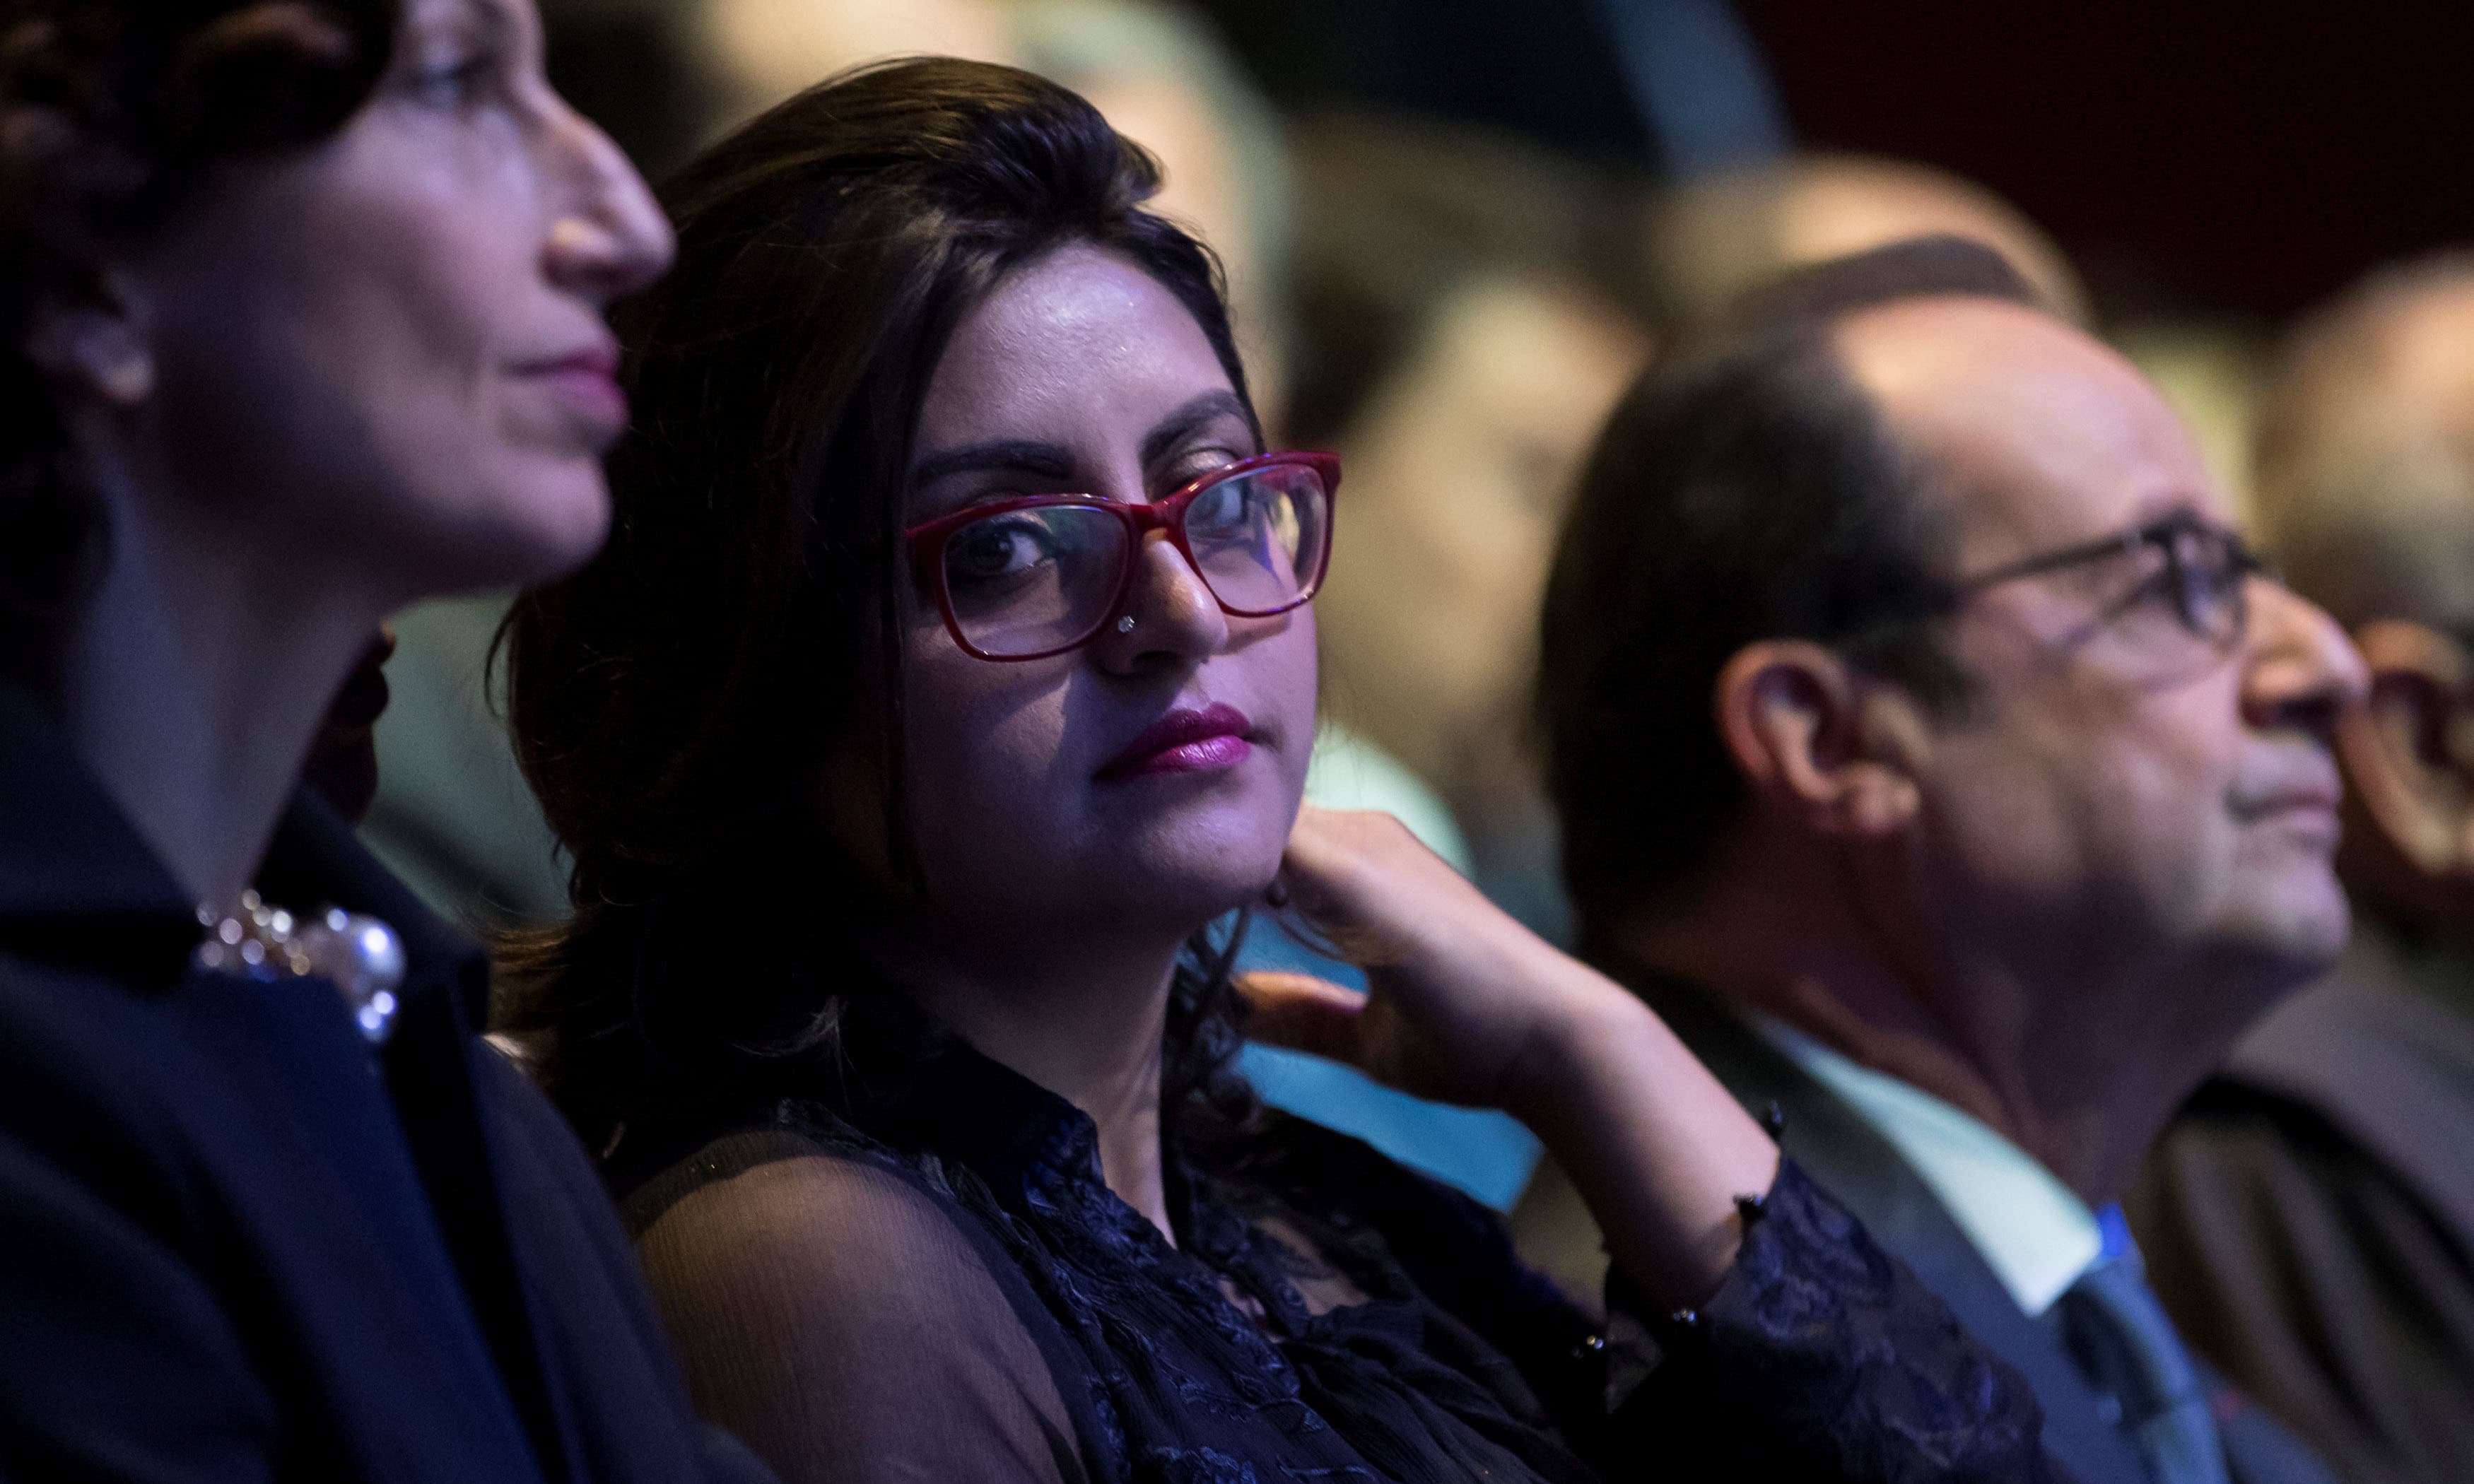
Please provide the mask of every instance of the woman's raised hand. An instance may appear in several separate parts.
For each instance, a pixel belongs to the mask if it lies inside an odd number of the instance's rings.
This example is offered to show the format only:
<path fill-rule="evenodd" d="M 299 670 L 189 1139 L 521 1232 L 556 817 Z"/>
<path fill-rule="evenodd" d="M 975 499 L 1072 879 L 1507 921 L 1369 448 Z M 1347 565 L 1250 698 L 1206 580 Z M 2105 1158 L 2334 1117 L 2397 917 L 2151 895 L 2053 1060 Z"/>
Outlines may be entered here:
<path fill-rule="evenodd" d="M 1539 1079 L 1551 1075 L 1569 1040 L 1592 1022 L 1648 1016 L 1646 1009 L 1615 983 L 1552 947 L 1498 908 L 1389 814 L 1307 807 L 1300 811 L 1274 892 L 1343 957 L 1365 969 L 1372 992 L 1363 995 L 1309 974 L 1265 971 L 1239 975 L 1238 987 L 1253 1010 L 1248 1032 L 1257 1039 L 1353 1065 L 1377 1080 L 1428 1100 L 1502 1109 L 1528 1117 Z"/>
<path fill-rule="evenodd" d="M 1776 1178 L 1779 1153 L 1764 1132 L 1642 1002 L 1610 979 L 1547 945 L 1497 908 L 1388 815 L 1305 808 L 1298 817 L 1276 889 L 1346 957 L 1366 969 L 1371 992 L 1362 996 L 1312 976 L 1266 971 L 1240 976 L 1239 987 L 1255 1011 L 1249 1031 L 1262 1040 L 1349 1063 L 1381 1081 L 1428 1099 L 1504 1109 L 1527 1123 L 1564 1165 L 1604 1231 L 1612 1257 L 1645 1293 L 1677 1306 L 1698 1304 L 1725 1277 L 1742 1238 L 1736 1198 L 1766 1192 Z"/>

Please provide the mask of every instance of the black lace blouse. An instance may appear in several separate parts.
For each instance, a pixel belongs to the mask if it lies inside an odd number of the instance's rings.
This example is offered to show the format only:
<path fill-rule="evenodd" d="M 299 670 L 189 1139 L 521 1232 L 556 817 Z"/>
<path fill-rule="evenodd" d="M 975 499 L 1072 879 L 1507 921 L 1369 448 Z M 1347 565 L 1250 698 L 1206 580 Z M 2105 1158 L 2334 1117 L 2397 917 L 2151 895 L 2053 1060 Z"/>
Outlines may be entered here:
<path fill-rule="evenodd" d="M 1791 1163 L 1758 1205 L 1734 1270 L 1699 1313 L 1653 1316 L 1617 1283 L 1601 1323 L 1516 1260 L 1496 1214 L 1341 1136 L 1276 1114 L 1237 1121 L 1188 1111 L 1166 1138 L 1174 1245 L 1104 1184 L 1093 1124 L 1075 1108 L 906 1011 L 885 1005 L 847 1020 L 838 1067 L 903 1067 L 894 1088 L 818 1068 L 797 1092 L 625 1131 L 609 1166 L 705 1414 L 737 1431 L 793 1481 L 990 1480 L 1253 1484 L 1737 1478 L 2041 1480 L 2040 1418 L 2024 1383 L 1962 1334 L 1945 1308 Z"/>

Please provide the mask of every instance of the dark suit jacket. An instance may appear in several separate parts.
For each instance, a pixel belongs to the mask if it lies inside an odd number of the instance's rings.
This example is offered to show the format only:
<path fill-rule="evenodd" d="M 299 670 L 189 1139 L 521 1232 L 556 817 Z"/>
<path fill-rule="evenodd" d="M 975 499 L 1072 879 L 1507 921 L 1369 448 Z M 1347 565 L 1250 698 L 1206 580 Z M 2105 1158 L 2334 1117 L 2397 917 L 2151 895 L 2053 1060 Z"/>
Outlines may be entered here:
<path fill-rule="evenodd" d="M 483 961 L 361 852 L 344 822 L 306 794 L 292 809 L 259 881 L 267 899 L 307 909 L 328 901 L 380 916 L 403 937 L 412 968 L 394 1039 L 374 1056 L 331 985 L 312 979 L 261 984 L 191 969 L 196 910 L 27 696 L 0 686 L 0 1475 L 14 1480 L 244 1480 L 666 1481 L 763 1476 L 743 1448 L 696 1425 L 624 1239 L 582 1152 L 548 1104 L 472 1030 L 487 990 Z"/>
<path fill-rule="evenodd" d="M 2193 1344 L 2289 1422 L 2356 1484 L 2438 1484 L 2474 1478 L 2474 959 L 2364 919 L 2336 975 L 2276 1010 L 2239 1048 L 2225 1071 L 2191 1100 L 2162 1141 L 2128 1209 L 2159 1295 Z"/>
<path fill-rule="evenodd" d="M 2133 1447 L 2104 1418 L 2099 1400 L 2052 1330 L 2022 1309 L 1922 1179 L 1860 1115 L 1758 1036 L 1735 1015 L 1687 985 L 1636 972 L 1631 983 L 1747 1108 L 1761 1115 L 1774 1104 L 1783 1118 L 1783 1149 L 1856 1214 L 1879 1244 L 1906 1262 L 1926 1287 L 1939 1295 L 1977 1340 L 2026 1376 L 2044 1411 L 2046 1447 L 2058 1473 L 2085 1484 L 2147 1484 L 2147 1470 Z M 2305 1450 L 2230 1388 L 2220 1388 L 2217 1407 L 2236 1484 L 2328 1484 L 2328 1475 Z"/>

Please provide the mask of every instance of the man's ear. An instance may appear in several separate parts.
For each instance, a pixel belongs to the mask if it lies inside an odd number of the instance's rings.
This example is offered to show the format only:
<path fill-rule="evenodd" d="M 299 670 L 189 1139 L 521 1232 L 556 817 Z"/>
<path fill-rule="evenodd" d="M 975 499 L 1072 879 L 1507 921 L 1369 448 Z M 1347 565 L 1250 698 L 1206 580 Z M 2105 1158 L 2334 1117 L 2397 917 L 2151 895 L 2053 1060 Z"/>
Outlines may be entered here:
<path fill-rule="evenodd" d="M 82 295 L 46 294 L 33 305 L 24 343 L 25 354 L 72 398 L 91 400 L 121 408 L 135 407 L 153 394 L 157 368 L 142 308 L 142 298 L 124 275 L 106 272 Z"/>
<path fill-rule="evenodd" d="M 2459 733 L 2466 727 L 2464 699 L 2474 682 L 2474 662 L 2453 639 L 2424 626 L 2400 620 L 2377 620 L 2358 627 L 2353 636 L 2371 677 L 2366 706 L 2340 720 L 2337 742 L 2348 781 L 2364 811 L 2394 849 L 2423 874 L 2437 876 L 2474 865 L 2474 841 L 2469 841 L 2469 777 L 2474 777 L 2474 750 Z"/>
<path fill-rule="evenodd" d="M 1862 675 L 1836 653 L 1807 640 L 1762 640 L 1738 651 L 1723 668 L 1714 686 L 1714 711 L 1721 738 L 1754 798 L 1764 806 L 1792 815 L 1815 832 L 1879 840 L 1901 833 L 1912 824 L 1921 802 L 1915 770 L 1923 739 L 1913 706 L 1896 689 Z"/>

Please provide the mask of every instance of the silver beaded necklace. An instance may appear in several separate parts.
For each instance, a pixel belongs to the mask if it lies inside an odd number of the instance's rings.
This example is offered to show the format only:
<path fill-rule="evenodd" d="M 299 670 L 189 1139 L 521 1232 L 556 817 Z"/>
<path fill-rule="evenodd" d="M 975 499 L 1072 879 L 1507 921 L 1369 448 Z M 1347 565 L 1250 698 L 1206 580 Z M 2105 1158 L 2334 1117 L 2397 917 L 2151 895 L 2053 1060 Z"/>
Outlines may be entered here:
<path fill-rule="evenodd" d="M 341 993 L 365 1041 L 382 1044 L 391 1034 L 400 1005 L 397 994 L 408 969 L 400 940 L 390 926 L 376 918 L 333 907 L 306 920 L 264 902 L 255 891 L 244 891 L 231 911 L 200 906 L 197 917 L 207 935 L 193 952 L 193 962 L 201 969 L 265 982 L 296 978 L 326 978 Z"/>

